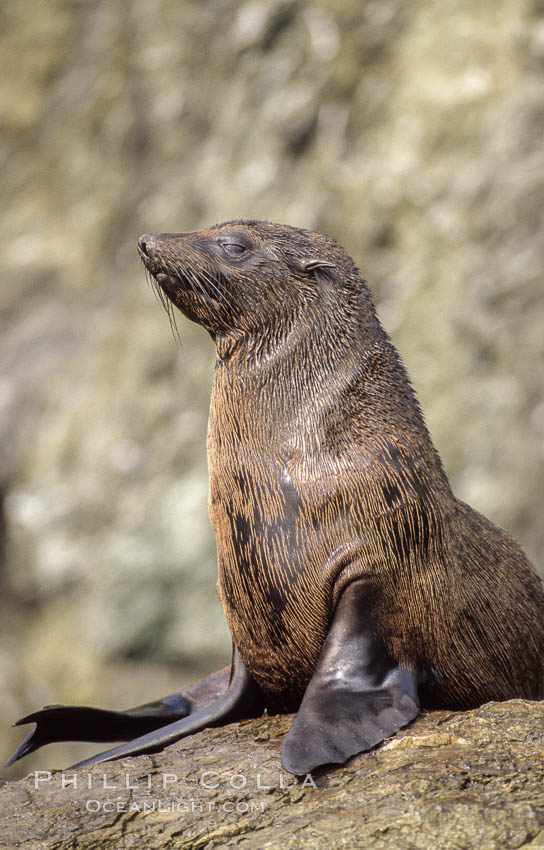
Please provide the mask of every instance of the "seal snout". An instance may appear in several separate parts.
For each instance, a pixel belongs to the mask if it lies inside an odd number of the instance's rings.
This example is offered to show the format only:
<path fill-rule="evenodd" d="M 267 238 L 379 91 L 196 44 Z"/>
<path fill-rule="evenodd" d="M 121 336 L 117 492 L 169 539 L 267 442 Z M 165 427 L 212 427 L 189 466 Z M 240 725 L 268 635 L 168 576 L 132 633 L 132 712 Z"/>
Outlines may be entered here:
<path fill-rule="evenodd" d="M 138 241 L 138 253 L 147 270 L 154 276 L 161 270 L 162 264 L 160 258 L 160 254 L 157 256 L 157 240 L 155 235 L 146 233 L 141 236 Z"/>
<path fill-rule="evenodd" d="M 152 240 L 152 236 L 149 234 L 143 234 L 138 241 L 138 250 L 141 256 L 148 257 L 147 249 L 148 243 Z"/>

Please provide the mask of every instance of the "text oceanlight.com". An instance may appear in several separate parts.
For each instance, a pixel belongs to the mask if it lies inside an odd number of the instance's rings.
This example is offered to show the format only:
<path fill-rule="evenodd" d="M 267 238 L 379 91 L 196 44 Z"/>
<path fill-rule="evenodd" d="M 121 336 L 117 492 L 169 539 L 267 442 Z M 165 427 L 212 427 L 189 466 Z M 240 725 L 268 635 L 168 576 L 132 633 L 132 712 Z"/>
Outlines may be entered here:
<path fill-rule="evenodd" d="M 265 802 L 240 800 L 236 801 L 226 801 L 218 805 L 215 801 L 204 802 L 197 800 L 131 800 L 108 800 L 102 801 L 93 799 L 85 800 L 85 809 L 90 812 L 130 813 L 135 812 L 147 812 L 166 813 L 177 812 L 183 814 L 210 814 L 215 811 L 230 813 L 246 814 L 252 812 L 265 812 Z"/>

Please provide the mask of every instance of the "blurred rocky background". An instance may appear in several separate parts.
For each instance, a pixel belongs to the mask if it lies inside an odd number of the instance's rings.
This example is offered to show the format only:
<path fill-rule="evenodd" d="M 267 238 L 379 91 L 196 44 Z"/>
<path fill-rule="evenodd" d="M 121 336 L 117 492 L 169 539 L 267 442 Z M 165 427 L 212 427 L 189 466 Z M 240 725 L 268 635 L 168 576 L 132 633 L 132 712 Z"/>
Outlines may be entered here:
<path fill-rule="evenodd" d="M 330 232 L 349 250 L 370 281 L 384 323 L 404 357 L 456 494 L 515 534 L 540 569 L 544 564 L 544 238 L 544 4 L 539 0 L 452 0 L 446 3 L 393 0 L 118 0 L 11 0 L 0 8 L 1 231 L 0 344 L 0 607 L 0 727 L 5 757 L 22 733 L 6 737 L 13 719 L 51 701 L 124 707 L 163 695 L 230 659 L 229 637 L 216 596 L 214 542 L 207 516 L 205 433 L 214 351 L 205 331 L 180 318 L 181 346 L 177 347 L 164 314 L 147 285 L 135 248 L 140 232 L 192 229 L 235 217 L 265 218 Z M 82 751 L 57 747 L 26 761 L 20 768 L 64 766 Z"/>

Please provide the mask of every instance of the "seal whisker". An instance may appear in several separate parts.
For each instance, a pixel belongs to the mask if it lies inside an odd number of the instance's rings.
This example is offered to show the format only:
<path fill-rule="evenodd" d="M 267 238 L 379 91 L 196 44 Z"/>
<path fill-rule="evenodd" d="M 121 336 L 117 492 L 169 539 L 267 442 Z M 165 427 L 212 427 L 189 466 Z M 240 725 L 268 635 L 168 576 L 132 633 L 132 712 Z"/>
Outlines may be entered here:
<path fill-rule="evenodd" d="M 154 277 L 148 269 L 144 265 L 146 280 L 150 285 L 155 297 L 161 304 L 167 314 L 172 334 L 177 346 L 181 348 L 182 345 L 172 303 L 167 297 Z"/>
<path fill-rule="evenodd" d="M 177 325 L 176 317 L 173 305 L 169 301 L 169 306 L 167 310 L 168 317 L 171 330 L 175 341 L 177 346 L 181 348 L 182 344 Z"/>
<path fill-rule="evenodd" d="M 198 296 L 203 296 L 207 298 L 208 294 L 198 277 L 191 269 L 184 269 L 179 271 L 182 276 L 182 279 L 186 280 L 192 291 Z M 175 267 L 179 269 L 179 265 Z"/>
<path fill-rule="evenodd" d="M 201 288 L 204 294 L 217 300 L 220 304 L 225 303 L 232 311 L 232 305 L 225 293 L 221 291 L 209 272 L 204 267 L 199 270 L 199 275 L 203 280 L 202 282 L 192 269 L 189 269 L 189 272 Z M 208 286 L 210 291 L 206 291 L 206 286 Z"/>
<path fill-rule="evenodd" d="M 202 275 L 216 297 L 219 303 L 225 303 L 235 316 L 237 314 L 224 288 L 221 290 L 218 285 L 216 280 L 213 279 L 211 274 L 204 268 Z"/>

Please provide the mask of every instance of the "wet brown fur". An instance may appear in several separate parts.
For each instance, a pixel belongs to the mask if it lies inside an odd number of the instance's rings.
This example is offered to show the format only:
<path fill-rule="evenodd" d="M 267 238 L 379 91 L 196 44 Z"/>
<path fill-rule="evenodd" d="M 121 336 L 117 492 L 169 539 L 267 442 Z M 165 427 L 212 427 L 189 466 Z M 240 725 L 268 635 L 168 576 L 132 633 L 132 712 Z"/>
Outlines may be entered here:
<path fill-rule="evenodd" d="M 544 596 L 542 585 L 518 544 L 505 532 L 453 496 L 399 356 L 379 322 L 369 292 L 353 262 L 336 242 L 323 235 L 265 222 L 229 222 L 200 232 L 147 236 L 145 263 L 173 304 L 212 333 L 217 349 L 208 436 L 211 517 L 217 539 L 220 595 L 234 641 L 245 664 L 266 695 L 271 709 L 295 710 L 310 680 L 339 595 L 352 579 L 365 579 L 377 628 L 392 658 L 419 671 L 422 707 L 466 708 L 511 697 L 544 698 Z M 225 247 L 237 241 L 246 250 L 229 257 Z"/>

